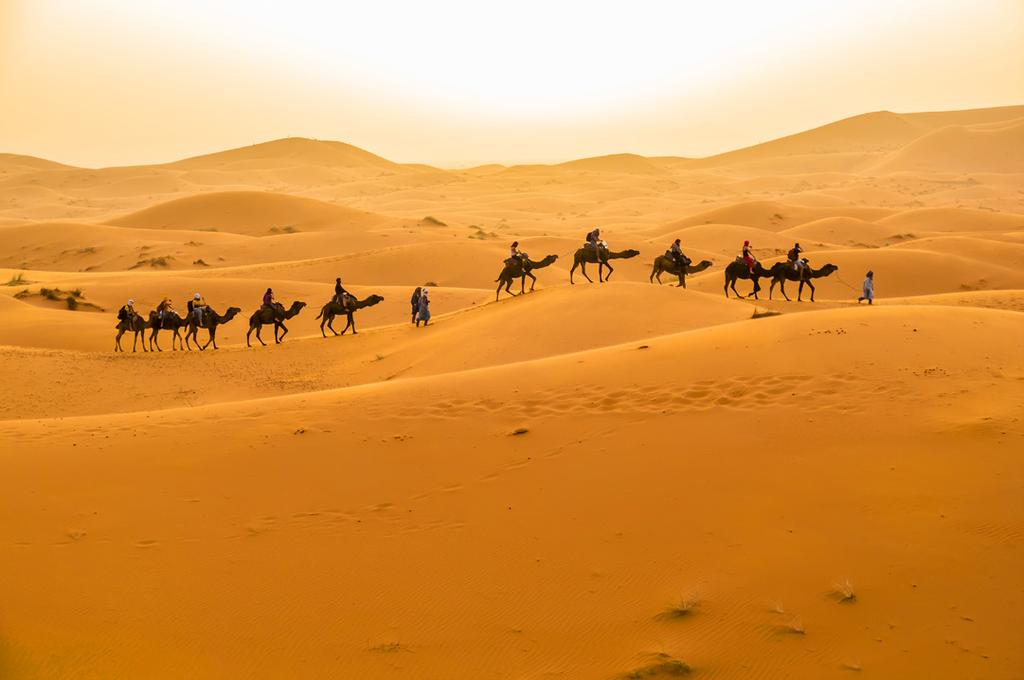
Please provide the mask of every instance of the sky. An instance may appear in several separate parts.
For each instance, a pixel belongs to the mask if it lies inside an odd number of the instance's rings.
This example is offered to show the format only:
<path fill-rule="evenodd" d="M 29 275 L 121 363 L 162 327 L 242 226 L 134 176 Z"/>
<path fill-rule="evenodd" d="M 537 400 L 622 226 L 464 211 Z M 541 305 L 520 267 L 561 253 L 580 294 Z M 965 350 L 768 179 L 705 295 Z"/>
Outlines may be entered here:
<path fill-rule="evenodd" d="M 765 1 L 433 0 L 350 2 L 219 0 L 0 0 L 0 152 L 21 153 L 91 167 L 159 162 L 290 136 L 346 141 L 393 160 L 456 167 L 491 162 L 550 162 L 611 153 L 703 156 L 749 145 L 868 111 L 950 110 L 1024 103 L 1024 0 L 787 0 Z"/>

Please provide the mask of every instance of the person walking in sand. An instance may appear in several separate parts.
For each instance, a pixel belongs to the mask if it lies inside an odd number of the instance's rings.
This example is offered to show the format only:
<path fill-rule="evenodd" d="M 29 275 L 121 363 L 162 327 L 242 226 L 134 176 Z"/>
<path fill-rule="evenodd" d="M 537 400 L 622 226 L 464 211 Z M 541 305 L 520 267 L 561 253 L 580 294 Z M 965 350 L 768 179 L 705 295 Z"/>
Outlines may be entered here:
<path fill-rule="evenodd" d="M 417 287 L 414 291 L 411 297 L 411 323 L 416 323 L 419 310 L 420 298 L 421 300 L 422 287 Z"/>
<path fill-rule="evenodd" d="M 428 289 L 422 287 L 420 294 L 418 306 L 418 311 L 415 322 L 415 326 L 419 327 L 420 323 L 422 322 L 424 326 L 428 325 L 431 317 L 430 309 L 429 308 L 430 302 L 428 294 Z"/>
<path fill-rule="evenodd" d="M 874 288 L 873 271 L 867 271 L 863 285 L 862 296 L 857 299 L 858 303 L 867 300 L 870 306 L 873 304 L 874 294 Z"/>

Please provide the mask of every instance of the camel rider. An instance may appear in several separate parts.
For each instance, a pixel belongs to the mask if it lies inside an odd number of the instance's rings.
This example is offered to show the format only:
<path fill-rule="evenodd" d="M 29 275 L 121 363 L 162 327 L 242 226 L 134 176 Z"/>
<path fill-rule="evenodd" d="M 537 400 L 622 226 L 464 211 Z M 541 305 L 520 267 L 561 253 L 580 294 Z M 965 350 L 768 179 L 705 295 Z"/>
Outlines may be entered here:
<path fill-rule="evenodd" d="M 203 327 L 203 314 L 207 304 L 199 292 L 195 292 L 193 299 L 189 301 L 188 309 L 189 313 L 194 315 L 198 327 Z"/>
<path fill-rule="evenodd" d="M 689 265 L 692 261 L 681 251 L 681 241 L 678 237 L 672 244 L 669 250 L 670 255 L 675 262 L 677 267 L 681 268 Z"/>
<path fill-rule="evenodd" d="M 346 289 L 342 285 L 340 277 L 337 277 L 334 289 L 335 301 L 340 304 L 344 304 L 344 300 L 343 298 L 347 293 Z"/>
<path fill-rule="evenodd" d="M 508 264 L 513 264 L 517 263 L 525 267 L 525 259 L 524 254 L 519 250 L 519 241 L 514 241 L 510 247 L 510 255 L 508 260 Z"/>
<path fill-rule="evenodd" d="M 131 321 L 138 314 L 134 308 L 134 299 L 129 299 L 126 304 L 119 309 L 117 316 L 119 323 L 126 321 Z"/>
<path fill-rule="evenodd" d="M 173 311 L 172 302 L 170 298 L 165 296 L 157 306 L 158 319 L 162 322 L 167 314 Z"/>
<path fill-rule="evenodd" d="M 594 249 L 597 261 L 602 262 L 601 247 L 600 229 L 595 227 L 592 231 L 587 234 L 586 239 L 587 244 Z"/>
<path fill-rule="evenodd" d="M 803 251 L 799 243 L 795 243 L 793 248 L 788 251 L 787 258 L 791 266 L 798 272 L 803 268 L 804 262 L 801 257 Z"/>
<path fill-rule="evenodd" d="M 741 259 L 747 264 L 750 274 L 753 275 L 754 269 L 756 262 L 752 254 L 749 240 L 745 240 L 743 244 Z"/>
<path fill-rule="evenodd" d="M 263 297 L 263 307 L 273 312 L 275 308 L 275 304 L 274 295 L 272 289 L 268 288 L 265 293 Z"/>

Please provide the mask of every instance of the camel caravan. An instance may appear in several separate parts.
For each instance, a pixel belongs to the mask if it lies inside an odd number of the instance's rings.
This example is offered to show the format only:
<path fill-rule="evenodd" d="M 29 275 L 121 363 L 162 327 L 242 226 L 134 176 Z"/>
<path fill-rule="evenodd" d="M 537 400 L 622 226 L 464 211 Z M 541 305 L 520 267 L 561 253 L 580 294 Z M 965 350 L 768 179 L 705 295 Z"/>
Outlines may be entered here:
<path fill-rule="evenodd" d="M 193 342 L 201 352 L 211 345 L 217 350 L 216 333 L 219 326 L 230 322 L 242 309 L 230 306 L 222 316 L 197 293 L 188 302 L 184 317 L 173 309 L 170 298 L 164 298 L 159 305 L 145 316 L 137 312 L 132 299 L 119 310 L 116 327 L 115 352 L 124 352 L 121 341 L 125 333 L 133 333 L 132 351 L 136 352 L 140 339 L 143 352 L 162 351 L 158 341 L 160 331 L 171 332 L 171 350 L 191 350 Z M 760 279 L 770 279 L 769 300 L 777 286 L 786 300 L 790 300 L 785 290 L 785 282 L 798 282 L 797 301 L 801 301 L 804 287 L 810 288 L 810 301 L 814 301 L 814 279 L 826 277 L 839 270 L 835 264 L 826 264 L 817 269 L 811 266 L 798 242 L 788 253 L 786 261 L 777 262 L 766 268 L 753 256 L 750 241 L 745 241 L 740 255 L 725 267 L 724 293 L 729 298 L 730 290 L 739 298 L 757 298 L 761 290 Z M 496 302 L 503 291 L 512 297 L 534 291 L 537 278 L 533 273 L 555 263 L 559 256 L 552 253 L 539 260 L 532 260 L 514 241 L 497 277 Z M 376 294 L 360 299 L 346 290 L 336 277 L 334 297 L 321 307 L 317 318 L 323 338 L 329 329 L 334 336 L 344 335 L 350 330 L 357 335 L 355 313 L 361 309 L 374 306 L 385 300 Z M 599 228 L 586 234 L 586 242 L 573 253 L 573 263 L 569 273 L 570 284 L 575 284 L 574 275 L 577 269 L 587 281 L 593 283 L 585 268 L 587 264 L 597 264 L 598 283 L 609 281 L 614 271 L 610 260 L 635 258 L 641 253 L 634 249 L 612 251 L 601 237 Z M 246 346 L 251 347 L 252 334 L 262 346 L 266 346 L 261 333 L 264 326 L 272 325 L 275 344 L 280 344 L 289 331 L 286 322 L 298 315 L 307 303 L 295 300 L 287 307 L 276 300 L 272 289 L 268 288 L 263 297 L 263 303 L 249 318 Z M 649 281 L 662 284 L 661 274 L 677 277 L 677 287 L 686 288 L 686 276 L 702 272 L 713 266 L 711 261 L 703 260 L 696 264 L 684 254 L 678 237 L 664 254 L 654 259 Z M 413 293 L 411 322 L 417 326 L 429 324 L 430 316 L 428 290 L 420 286 Z M 867 300 L 870 304 L 874 297 L 874 275 L 870 271 L 864 285 L 864 295 L 858 301 Z M 740 279 L 752 281 L 753 290 L 744 297 L 736 290 L 735 283 Z M 347 321 L 340 333 L 333 326 L 334 319 L 343 315 Z M 208 335 L 205 342 L 199 341 L 198 332 L 204 329 Z M 520 285 L 519 293 L 513 292 L 512 287 L 518 278 Z M 524 287 L 527 277 L 531 283 L 529 291 Z"/>

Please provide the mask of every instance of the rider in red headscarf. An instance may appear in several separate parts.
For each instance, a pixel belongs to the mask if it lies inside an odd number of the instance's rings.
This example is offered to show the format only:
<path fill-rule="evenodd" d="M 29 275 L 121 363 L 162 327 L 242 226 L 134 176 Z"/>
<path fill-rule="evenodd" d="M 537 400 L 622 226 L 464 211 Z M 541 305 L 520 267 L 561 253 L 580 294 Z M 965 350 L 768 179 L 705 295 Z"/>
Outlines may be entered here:
<path fill-rule="evenodd" d="M 753 274 L 755 264 L 755 260 L 751 253 L 750 243 L 749 240 L 745 240 L 742 249 L 742 259 L 747 265 L 751 274 Z"/>

